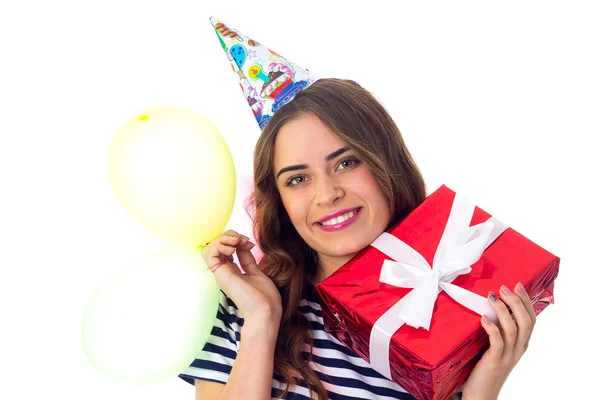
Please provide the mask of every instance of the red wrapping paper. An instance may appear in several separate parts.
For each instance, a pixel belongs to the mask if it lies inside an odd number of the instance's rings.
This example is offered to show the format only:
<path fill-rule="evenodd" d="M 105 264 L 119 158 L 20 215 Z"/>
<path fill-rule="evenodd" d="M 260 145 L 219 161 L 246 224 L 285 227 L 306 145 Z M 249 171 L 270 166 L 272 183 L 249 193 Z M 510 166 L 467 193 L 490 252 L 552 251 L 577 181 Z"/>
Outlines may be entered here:
<path fill-rule="evenodd" d="M 442 291 L 435 304 L 429 331 L 404 325 L 393 334 L 390 346 L 391 378 L 419 400 L 447 399 L 465 382 L 474 366 L 489 346 L 488 336 L 480 324 L 480 315 L 459 304 Z M 383 261 L 390 258 L 369 245 L 316 287 L 322 299 L 325 329 L 369 363 L 369 340 L 372 327 L 382 314 L 413 289 L 395 287 L 378 281 Z M 484 297 L 491 291 L 497 293 L 502 284 L 512 289 L 518 281 L 522 283 L 532 299 L 536 315 L 554 301 L 553 288 L 557 276 L 560 259 L 509 227 L 487 248 L 468 274 L 458 276 L 452 283 Z M 411 213 L 387 231 L 415 249 L 431 264 L 451 210 L 455 192 L 443 185 L 432 193 Z M 470 226 L 484 222 L 492 216 L 476 206 Z"/>

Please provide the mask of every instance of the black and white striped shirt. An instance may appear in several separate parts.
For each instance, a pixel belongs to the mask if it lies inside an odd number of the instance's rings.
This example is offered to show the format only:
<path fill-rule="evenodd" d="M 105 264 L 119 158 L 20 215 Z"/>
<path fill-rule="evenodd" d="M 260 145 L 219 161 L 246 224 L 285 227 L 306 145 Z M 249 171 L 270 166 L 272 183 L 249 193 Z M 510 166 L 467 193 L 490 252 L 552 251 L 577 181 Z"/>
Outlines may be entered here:
<path fill-rule="evenodd" d="M 312 324 L 311 332 L 313 340 L 312 360 L 310 364 L 320 378 L 331 400 L 342 399 L 354 400 L 371 399 L 391 400 L 396 399 L 406 400 L 415 398 L 398 385 L 384 377 L 370 367 L 370 365 L 342 343 L 324 330 L 320 300 L 314 287 L 309 282 L 306 293 L 300 304 L 300 310 Z M 192 385 L 196 378 L 226 384 L 240 345 L 240 333 L 244 319 L 234 303 L 221 292 L 221 298 L 217 316 L 214 326 L 206 344 L 194 361 L 179 377 Z M 292 386 L 284 399 L 310 399 L 306 384 L 303 380 L 296 386 Z M 282 393 L 285 386 L 278 375 L 274 374 L 272 382 L 272 395 L 273 400 Z M 305 344 L 305 352 L 310 351 L 310 347 Z"/>

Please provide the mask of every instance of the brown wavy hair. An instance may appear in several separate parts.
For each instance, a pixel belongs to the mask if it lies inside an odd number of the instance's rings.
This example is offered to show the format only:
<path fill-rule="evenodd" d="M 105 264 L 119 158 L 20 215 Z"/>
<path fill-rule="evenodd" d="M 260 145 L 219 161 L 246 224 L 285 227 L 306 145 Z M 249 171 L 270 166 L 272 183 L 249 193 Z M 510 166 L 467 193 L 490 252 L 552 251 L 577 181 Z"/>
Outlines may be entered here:
<path fill-rule="evenodd" d="M 327 399 L 328 395 L 317 374 L 310 366 L 312 351 L 312 341 L 309 322 L 299 310 L 299 302 L 304 292 L 307 281 L 313 283 L 317 273 L 318 263 L 317 253 L 305 243 L 294 227 L 284 207 L 277 188 L 273 170 L 275 138 L 279 130 L 288 122 L 310 114 L 314 115 L 356 153 L 359 159 L 367 165 L 381 187 L 390 207 L 392 217 L 387 227 L 403 218 L 426 198 L 426 187 L 420 171 L 405 146 L 401 133 L 386 110 L 373 95 L 353 81 L 337 79 L 320 79 L 296 95 L 294 99 L 278 110 L 264 128 L 254 150 L 254 175 L 255 189 L 247 201 L 248 212 L 253 216 L 253 228 L 255 237 L 264 255 L 259 264 L 262 271 L 273 280 L 281 293 L 283 313 L 275 350 L 274 370 L 287 385 L 279 399 L 284 398 L 292 385 L 296 385 L 299 377 L 303 378 L 310 391 L 311 399 L 313 391 L 317 392 L 320 399 Z M 302 352 L 306 344 L 310 347 L 310 352 Z"/>

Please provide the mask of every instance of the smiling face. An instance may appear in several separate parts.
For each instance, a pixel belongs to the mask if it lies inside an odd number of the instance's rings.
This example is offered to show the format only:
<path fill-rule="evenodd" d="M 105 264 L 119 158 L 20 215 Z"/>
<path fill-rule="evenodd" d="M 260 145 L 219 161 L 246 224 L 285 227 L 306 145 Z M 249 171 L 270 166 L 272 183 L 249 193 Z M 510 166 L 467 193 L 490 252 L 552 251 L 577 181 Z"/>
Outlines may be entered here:
<path fill-rule="evenodd" d="M 316 116 L 309 114 L 285 124 L 279 131 L 276 138 L 273 170 L 278 190 L 286 210 L 296 230 L 306 243 L 318 253 L 321 266 L 328 264 L 331 273 L 332 266 L 336 269 L 369 244 L 384 231 L 390 221 L 391 215 L 387 201 L 379 185 L 368 168 L 346 144 L 320 121 Z"/>

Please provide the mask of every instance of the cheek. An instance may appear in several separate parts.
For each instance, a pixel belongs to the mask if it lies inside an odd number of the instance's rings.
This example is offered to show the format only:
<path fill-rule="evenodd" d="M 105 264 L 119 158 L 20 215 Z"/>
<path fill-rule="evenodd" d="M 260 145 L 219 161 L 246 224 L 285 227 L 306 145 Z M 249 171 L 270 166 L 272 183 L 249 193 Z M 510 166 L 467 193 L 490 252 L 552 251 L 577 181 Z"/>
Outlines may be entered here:
<path fill-rule="evenodd" d="M 361 193 L 365 197 L 373 198 L 384 197 L 380 186 L 372 174 L 365 168 L 355 177 L 354 176 L 350 183 L 354 192 Z"/>
<path fill-rule="evenodd" d="M 296 224 L 302 221 L 305 221 L 307 217 L 307 203 L 306 196 L 301 193 L 293 193 L 286 196 L 282 196 L 282 201 L 285 208 L 293 224 Z"/>
<path fill-rule="evenodd" d="M 368 199 L 372 207 L 376 208 L 376 211 L 380 213 L 390 213 L 389 206 L 386 198 L 379 184 L 371 174 L 368 173 L 361 177 L 361 185 L 359 190 L 365 195 L 365 199 Z"/>

